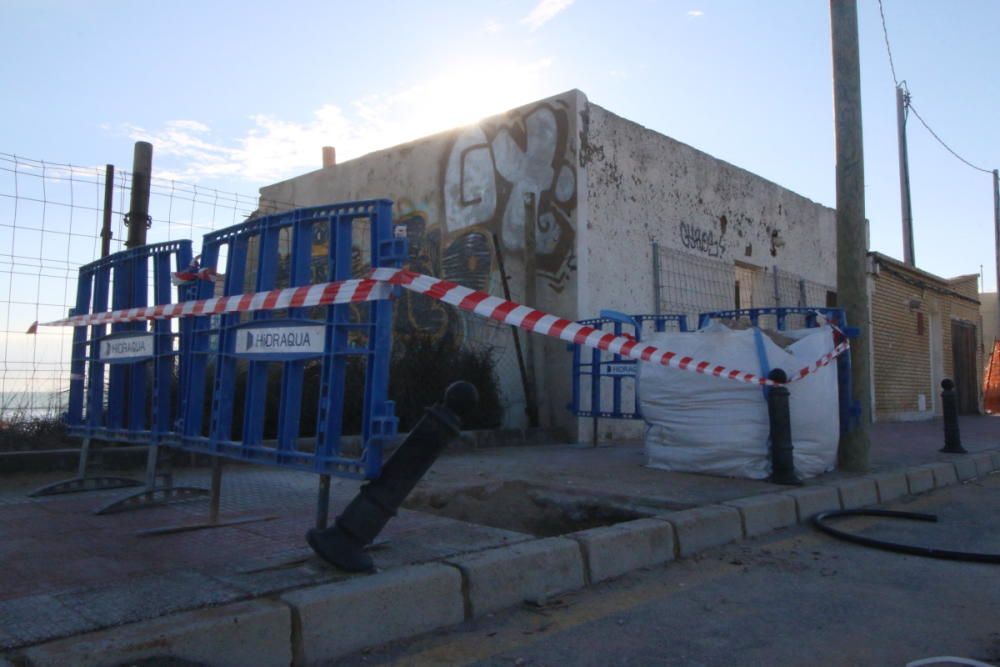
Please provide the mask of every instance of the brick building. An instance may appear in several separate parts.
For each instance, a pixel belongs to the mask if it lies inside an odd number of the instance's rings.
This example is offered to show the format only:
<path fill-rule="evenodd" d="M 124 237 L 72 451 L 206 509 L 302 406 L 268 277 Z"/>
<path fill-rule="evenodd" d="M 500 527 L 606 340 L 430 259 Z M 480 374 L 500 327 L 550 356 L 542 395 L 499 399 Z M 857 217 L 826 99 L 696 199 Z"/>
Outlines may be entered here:
<path fill-rule="evenodd" d="M 940 383 L 943 378 L 953 378 L 959 391 L 959 410 L 963 415 L 980 412 L 983 357 L 982 322 L 978 292 L 978 274 L 972 274 L 946 280 L 876 252 L 872 252 L 870 282 L 872 323 L 873 401 L 872 412 L 876 421 L 891 421 L 928 419 L 941 414 Z"/>

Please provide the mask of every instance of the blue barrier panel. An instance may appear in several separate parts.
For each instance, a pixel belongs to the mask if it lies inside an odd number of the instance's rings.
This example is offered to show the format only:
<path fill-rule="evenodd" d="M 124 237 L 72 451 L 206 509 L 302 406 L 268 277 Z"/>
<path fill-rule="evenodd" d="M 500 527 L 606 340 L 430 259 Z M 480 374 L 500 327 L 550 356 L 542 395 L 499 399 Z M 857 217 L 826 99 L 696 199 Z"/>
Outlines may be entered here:
<path fill-rule="evenodd" d="M 387 399 L 391 340 L 391 303 L 386 299 L 367 302 L 195 317 L 192 329 L 181 448 L 244 461 L 339 476 L 373 479 L 381 472 L 383 442 L 397 432 L 393 403 Z M 224 296 L 364 277 L 371 268 L 399 267 L 406 256 L 406 241 L 393 236 L 391 200 L 372 200 L 299 209 L 259 218 L 204 236 L 201 264 L 224 275 Z M 349 451 L 343 438 L 346 418 L 356 419 L 361 442 L 356 451 Z M 201 280 L 191 298 L 214 297 L 215 283 Z"/>
<path fill-rule="evenodd" d="M 573 353 L 572 399 L 568 408 L 578 417 L 627 419 L 641 419 L 636 382 L 638 361 L 595 349 L 589 350 L 577 345 L 570 345 L 566 348 Z M 629 335 L 641 342 L 643 335 L 670 330 L 687 331 L 686 315 L 673 314 L 649 315 L 630 315 L 602 309 L 600 318 L 579 321 L 582 324 L 619 335 Z"/>
<path fill-rule="evenodd" d="M 781 331 L 789 328 L 810 327 L 817 326 L 817 316 L 821 315 L 838 328 L 849 338 L 856 337 L 859 333 L 857 329 L 849 327 L 844 310 L 839 308 L 821 307 L 762 307 L 756 308 L 707 312 L 699 315 L 699 329 L 705 326 L 712 320 L 737 320 L 745 318 L 755 327 L 760 327 L 762 319 L 772 323 L 775 329 Z M 849 350 L 837 358 L 837 371 L 839 395 L 839 413 L 841 434 L 849 433 L 855 428 L 861 412 L 860 407 L 854 399 L 851 381 L 851 354 Z M 790 319 L 794 321 L 790 326 Z"/>
<path fill-rule="evenodd" d="M 109 334 L 106 325 L 78 326 L 73 331 L 70 391 L 66 418 L 69 434 L 87 439 L 152 444 L 174 440 L 176 422 L 180 416 L 181 394 L 179 387 L 184 378 L 184 324 L 175 320 L 113 323 Z M 171 281 L 172 272 L 181 270 L 191 262 L 191 241 L 179 240 L 125 250 L 80 267 L 76 303 L 71 315 L 79 315 L 145 306 L 171 303 L 175 294 Z"/>

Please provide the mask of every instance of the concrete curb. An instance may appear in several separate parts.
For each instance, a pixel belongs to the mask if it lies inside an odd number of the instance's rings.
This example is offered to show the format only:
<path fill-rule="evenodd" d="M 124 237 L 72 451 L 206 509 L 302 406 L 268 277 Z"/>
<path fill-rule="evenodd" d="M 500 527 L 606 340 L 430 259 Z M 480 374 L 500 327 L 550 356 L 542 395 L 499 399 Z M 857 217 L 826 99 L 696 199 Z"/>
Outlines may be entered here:
<path fill-rule="evenodd" d="M 677 556 L 682 557 L 689 556 L 712 547 L 720 546 L 744 537 L 741 514 L 736 508 L 724 505 L 708 505 L 691 509 L 667 513 L 655 517 L 668 522 L 674 527 L 677 541 Z"/>
<path fill-rule="evenodd" d="M 879 500 L 875 480 L 862 476 L 861 478 L 851 478 L 838 481 L 835 485 L 839 491 L 842 509 L 855 509 L 870 505 L 878 504 Z"/>
<path fill-rule="evenodd" d="M 589 584 L 595 583 L 620 576 L 637 569 L 665 563 L 675 558 L 676 541 L 672 524 L 654 519 L 640 519 L 623 523 L 573 533 L 566 536 L 580 543 Z"/>
<path fill-rule="evenodd" d="M 977 477 L 978 473 L 976 463 L 970 455 L 963 455 L 962 458 L 958 458 L 954 461 L 954 465 L 956 473 L 960 482 L 968 481 Z"/>
<path fill-rule="evenodd" d="M 907 471 L 907 477 L 909 488 L 909 493 L 914 495 L 935 489 L 935 479 L 934 472 L 929 467 L 915 467 Z"/>
<path fill-rule="evenodd" d="M 908 494 L 908 481 L 905 471 L 892 471 L 868 476 L 875 482 L 880 503 L 886 503 Z"/>
<path fill-rule="evenodd" d="M 738 509 L 741 515 L 743 535 L 749 537 L 765 534 L 775 530 L 793 525 L 798 522 L 796 504 L 793 498 L 781 494 L 773 493 L 727 501 L 722 504 Z"/>
<path fill-rule="evenodd" d="M 553 537 L 491 549 L 444 561 L 461 572 L 467 615 L 473 617 L 515 605 L 527 600 L 543 602 L 548 597 L 584 587 L 585 581 L 583 557 L 580 545 L 575 541 L 567 538 Z"/>
<path fill-rule="evenodd" d="M 970 455 L 976 466 L 978 477 L 982 477 L 993 472 L 994 468 L 992 460 L 991 452 L 981 452 Z"/>
<path fill-rule="evenodd" d="M 924 466 L 932 471 L 934 484 L 938 488 L 956 484 L 958 483 L 958 478 L 953 464 L 941 462 L 930 464 Z"/>
<path fill-rule="evenodd" d="M 14 665 L 100 665 L 169 656 L 216 665 L 275 664 L 302 666 L 329 662 L 360 649 L 411 637 L 531 600 L 542 601 L 552 596 L 732 542 L 807 521 L 818 512 L 861 507 L 951 485 L 1000 470 L 1000 449 L 960 459 L 757 495 L 555 537 L 528 541 L 424 565 L 415 565 L 282 594 L 278 601 L 262 599 L 187 612 L 42 644 L 0 657 L 0 667 L 12 660 Z"/>
<path fill-rule="evenodd" d="M 807 486 L 780 493 L 795 500 L 798 523 L 804 523 L 820 512 L 842 509 L 839 491 L 835 486 L 817 486 L 811 487 Z"/>
<path fill-rule="evenodd" d="M 282 595 L 280 599 L 290 607 L 292 623 L 291 640 L 295 666 L 316 664 L 366 647 L 407 637 L 462 622 L 465 616 L 461 574 L 454 568 L 439 564 L 403 567 L 377 574 L 295 591 Z"/>
<path fill-rule="evenodd" d="M 55 641 L 25 649 L 19 653 L 34 667 L 61 667 L 65 665 L 85 667 L 127 663 L 158 657 L 171 657 L 225 667 L 243 667 L 250 664 L 266 666 L 291 664 L 292 654 L 289 639 L 292 633 L 291 615 L 287 606 L 270 600 L 263 599 L 186 612 Z"/>

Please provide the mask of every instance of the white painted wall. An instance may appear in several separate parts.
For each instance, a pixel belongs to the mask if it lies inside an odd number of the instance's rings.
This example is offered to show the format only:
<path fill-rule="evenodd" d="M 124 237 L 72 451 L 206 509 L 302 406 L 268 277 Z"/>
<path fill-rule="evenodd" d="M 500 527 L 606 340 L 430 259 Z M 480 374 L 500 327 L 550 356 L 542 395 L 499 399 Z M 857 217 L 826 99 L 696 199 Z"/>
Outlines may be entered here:
<path fill-rule="evenodd" d="M 773 305 L 773 269 L 810 279 L 809 305 L 825 305 L 826 290 L 836 290 L 836 261 L 835 212 L 762 178 L 618 116 L 591 102 L 581 110 L 585 137 L 581 146 L 581 172 L 586 172 L 586 232 L 580 234 L 579 316 L 596 317 L 602 308 L 632 313 L 654 313 L 653 241 L 665 249 L 661 256 L 661 281 L 664 294 L 690 293 L 685 302 L 687 312 L 732 307 L 737 265 L 755 276 L 752 298 L 755 306 Z M 606 423 L 600 434 L 634 438 L 642 434 L 642 424 Z M 589 420 L 580 420 L 580 433 L 590 438 Z M 747 285 L 741 285 L 742 301 L 747 301 Z M 670 266 L 670 262 L 685 264 L 685 271 Z"/>
<path fill-rule="evenodd" d="M 808 277 L 815 283 L 811 299 L 825 298 L 825 289 L 835 290 L 835 212 L 761 178 L 592 105 L 581 91 L 571 91 L 460 128 L 371 154 L 262 188 L 262 208 L 274 201 L 279 209 L 366 198 L 392 198 L 397 219 L 408 226 L 411 245 L 411 268 L 501 295 L 500 277 L 492 252 L 492 234 L 496 234 L 503 249 L 514 300 L 572 319 L 592 318 L 605 308 L 634 313 L 654 312 L 651 243 L 658 242 L 670 253 L 682 253 L 719 280 L 719 290 L 731 290 L 736 261 L 762 281 L 753 291 L 756 306 L 767 297 L 774 268 Z M 452 337 L 458 344 L 493 344 L 500 353 L 498 369 L 507 403 L 507 426 L 524 426 L 523 396 L 509 330 L 416 298 L 397 305 L 397 324 Z M 529 353 L 535 363 L 543 424 L 565 428 L 570 437 L 589 440 L 590 420 L 578 422 L 566 409 L 570 396 L 570 356 L 562 342 L 532 336 Z M 605 422 L 614 436 L 641 434 L 641 423 Z M 525 252 L 534 231 L 535 253 Z M 534 259 L 534 279 L 527 277 Z M 669 285 L 681 293 L 685 285 Z"/>

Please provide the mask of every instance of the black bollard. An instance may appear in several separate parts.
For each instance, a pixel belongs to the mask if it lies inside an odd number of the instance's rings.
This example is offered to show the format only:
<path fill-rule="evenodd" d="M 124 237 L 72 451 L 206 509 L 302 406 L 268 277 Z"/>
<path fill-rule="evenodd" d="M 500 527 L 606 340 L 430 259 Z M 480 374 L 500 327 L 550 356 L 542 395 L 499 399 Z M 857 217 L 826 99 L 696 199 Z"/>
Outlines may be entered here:
<path fill-rule="evenodd" d="M 356 572 L 371 571 L 374 566 L 371 556 L 365 551 L 389 520 L 396 515 L 398 508 L 448 444 L 459 435 L 462 418 L 467 416 L 478 404 L 478 394 L 474 386 L 467 382 L 455 382 L 446 389 L 443 403 L 430 407 L 384 467 L 380 477 L 365 484 L 357 495 L 337 518 L 332 527 L 321 530 L 311 529 L 306 536 L 308 543 L 321 558 L 345 571 Z"/>
<path fill-rule="evenodd" d="M 954 383 L 951 379 L 944 379 L 941 383 L 942 391 L 941 395 L 944 427 L 945 445 L 940 451 L 946 453 L 961 454 L 968 453 L 962 446 L 958 418 L 957 394 Z"/>
<path fill-rule="evenodd" d="M 789 389 L 783 384 L 767 388 L 767 397 L 770 431 L 770 453 L 772 465 L 772 473 L 768 481 L 772 483 L 786 485 L 802 485 L 802 482 L 795 473 L 790 420 L 789 399 Z M 787 381 L 787 374 L 778 367 L 769 373 L 768 379 L 782 384 Z"/>

